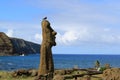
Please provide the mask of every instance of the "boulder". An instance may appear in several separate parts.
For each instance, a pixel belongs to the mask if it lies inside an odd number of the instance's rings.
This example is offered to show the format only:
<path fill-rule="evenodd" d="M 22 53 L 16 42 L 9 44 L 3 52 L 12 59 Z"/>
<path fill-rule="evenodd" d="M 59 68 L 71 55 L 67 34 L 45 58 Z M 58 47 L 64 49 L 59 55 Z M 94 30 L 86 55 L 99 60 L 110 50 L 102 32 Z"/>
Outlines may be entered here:
<path fill-rule="evenodd" d="M 56 75 L 55 75 L 53 79 L 54 80 L 65 80 L 64 76 L 62 75 L 58 75 L 60 74 Z"/>
<path fill-rule="evenodd" d="M 91 80 L 91 77 L 89 75 L 85 75 L 83 78 L 83 80 Z"/>
<path fill-rule="evenodd" d="M 30 76 L 30 72 L 29 74 L 28 70 L 20 69 L 22 70 L 19 70 L 12 72 L 12 76 L 14 77 L 25 76 Z"/>
<path fill-rule="evenodd" d="M 120 80 L 120 68 L 112 68 L 110 69 L 106 69 L 103 73 L 103 79 L 106 80 Z"/>
<path fill-rule="evenodd" d="M 54 73 L 55 75 L 59 75 L 57 74 L 61 75 L 65 75 L 66 73 L 66 71 L 64 70 L 55 70 Z"/>
<path fill-rule="evenodd" d="M 38 72 L 37 70 L 32 69 L 27 72 L 32 76 L 32 77 L 37 76 Z"/>

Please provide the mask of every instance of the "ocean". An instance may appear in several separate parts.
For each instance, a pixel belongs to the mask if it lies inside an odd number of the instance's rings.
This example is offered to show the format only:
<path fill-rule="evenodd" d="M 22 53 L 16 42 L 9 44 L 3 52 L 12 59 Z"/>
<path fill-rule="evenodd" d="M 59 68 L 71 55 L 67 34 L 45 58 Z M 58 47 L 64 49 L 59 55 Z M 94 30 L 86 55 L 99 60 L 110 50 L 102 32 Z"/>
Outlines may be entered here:
<path fill-rule="evenodd" d="M 101 64 L 101 66 L 103 66 L 108 63 L 108 65 L 109 63 L 111 67 L 120 67 L 120 55 L 88 55 L 72 54 L 55 54 L 53 55 L 54 59 L 54 63 L 55 69 L 67 69 L 74 68 L 76 66 L 80 68 L 93 68 L 95 64 L 96 60 L 98 60 Z M 38 55 L 29 55 L 27 56 L 0 56 L 0 70 L 10 71 L 20 69 L 38 69 L 40 61 L 38 60 L 40 60 L 40 56 Z"/>

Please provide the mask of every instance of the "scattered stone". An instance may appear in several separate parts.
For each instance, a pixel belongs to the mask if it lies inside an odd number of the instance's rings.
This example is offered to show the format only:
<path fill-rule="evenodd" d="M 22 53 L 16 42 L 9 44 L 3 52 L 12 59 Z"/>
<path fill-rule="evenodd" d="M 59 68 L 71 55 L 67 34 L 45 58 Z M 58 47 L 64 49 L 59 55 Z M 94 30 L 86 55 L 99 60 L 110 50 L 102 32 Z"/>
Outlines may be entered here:
<path fill-rule="evenodd" d="M 32 69 L 27 72 L 33 77 L 37 76 L 38 72 L 37 70 Z"/>
<path fill-rule="evenodd" d="M 106 69 L 103 73 L 103 79 L 106 80 L 120 80 L 120 68 L 113 68 L 111 69 Z"/>
<path fill-rule="evenodd" d="M 65 75 L 66 73 L 66 71 L 64 70 L 55 70 L 54 73 L 54 75 L 59 75 L 57 74 L 61 75 Z"/>
<path fill-rule="evenodd" d="M 74 70 L 66 70 L 66 74 L 71 74 L 73 71 Z"/>
<path fill-rule="evenodd" d="M 53 80 L 53 75 L 49 74 L 46 74 L 42 75 L 36 76 L 34 80 Z"/>
<path fill-rule="evenodd" d="M 40 75 L 34 78 L 36 79 L 33 80 L 48 80 L 47 77 L 47 75 Z"/>
<path fill-rule="evenodd" d="M 22 70 L 18 70 L 11 73 L 11 74 L 13 77 L 24 76 L 22 75 L 26 76 L 30 76 L 30 72 L 29 74 L 28 70 L 20 69 Z"/>
<path fill-rule="evenodd" d="M 53 79 L 54 80 L 65 80 L 64 76 L 62 75 L 58 75 L 60 74 L 56 75 L 55 75 Z"/>
<path fill-rule="evenodd" d="M 91 80 L 91 77 L 89 75 L 85 75 L 83 78 L 83 80 Z"/>

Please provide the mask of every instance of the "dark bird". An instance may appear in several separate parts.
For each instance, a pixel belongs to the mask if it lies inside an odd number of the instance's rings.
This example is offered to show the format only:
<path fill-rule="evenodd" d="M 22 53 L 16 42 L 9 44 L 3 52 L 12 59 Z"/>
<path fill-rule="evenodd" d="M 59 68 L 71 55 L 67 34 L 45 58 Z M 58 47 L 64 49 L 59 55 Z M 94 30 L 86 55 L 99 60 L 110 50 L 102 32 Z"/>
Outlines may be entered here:
<path fill-rule="evenodd" d="M 47 18 L 48 17 L 44 17 L 43 20 L 46 20 Z"/>

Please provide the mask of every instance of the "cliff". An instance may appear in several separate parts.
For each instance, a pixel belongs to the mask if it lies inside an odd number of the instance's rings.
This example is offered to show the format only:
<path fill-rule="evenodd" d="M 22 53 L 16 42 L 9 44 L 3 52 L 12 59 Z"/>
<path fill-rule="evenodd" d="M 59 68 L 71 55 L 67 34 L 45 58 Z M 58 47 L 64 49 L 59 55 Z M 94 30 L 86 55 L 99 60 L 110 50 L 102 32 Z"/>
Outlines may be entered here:
<path fill-rule="evenodd" d="M 25 54 L 26 55 L 31 54 L 35 54 L 40 52 L 40 45 L 32 42 L 26 41 L 22 39 L 14 38 L 10 38 L 11 40 L 12 45 L 13 43 L 13 53 L 16 54 L 20 54 L 18 55 Z"/>
<path fill-rule="evenodd" d="M 14 55 L 18 55 L 25 54 L 25 55 L 32 54 L 36 54 L 40 52 L 40 45 L 32 42 L 26 41 L 22 39 L 16 38 L 12 38 L 8 37 L 5 33 L 1 32 L 0 33 L 0 56 Z"/>
<path fill-rule="evenodd" d="M 13 53 L 13 44 L 12 44 L 10 39 L 5 33 L 1 32 L 0 33 L 0 54 L 1 56 L 8 55 L 12 55 Z"/>

